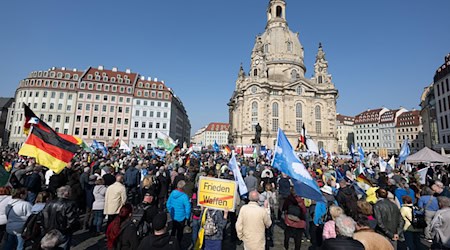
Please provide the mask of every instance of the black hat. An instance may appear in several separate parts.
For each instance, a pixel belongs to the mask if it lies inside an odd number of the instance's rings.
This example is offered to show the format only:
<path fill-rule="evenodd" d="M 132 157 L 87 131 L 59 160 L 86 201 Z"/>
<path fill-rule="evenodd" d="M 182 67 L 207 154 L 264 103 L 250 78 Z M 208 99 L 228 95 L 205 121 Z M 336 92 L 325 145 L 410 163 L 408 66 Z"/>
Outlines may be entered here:
<path fill-rule="evenodd" d="M 167 214 L 162 212 L 162 213 L 157 214 L 153 219 L 152 224 L 154 230 L 157 231 L 161 230 L 166 227 L 167 221 Z"/>

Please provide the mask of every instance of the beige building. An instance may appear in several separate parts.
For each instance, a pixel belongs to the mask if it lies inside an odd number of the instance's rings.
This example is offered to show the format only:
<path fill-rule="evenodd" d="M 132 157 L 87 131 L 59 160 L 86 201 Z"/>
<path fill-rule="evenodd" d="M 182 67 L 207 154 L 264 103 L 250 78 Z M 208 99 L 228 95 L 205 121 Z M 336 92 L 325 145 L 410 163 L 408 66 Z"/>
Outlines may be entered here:
<path fill-rule="evenodd" d="M 324 148 L 328 151 L 337 151 L 336 116 L 336 102 L 338 93 L 328 72 L 328 66 L 322 46 L 320 44 L 316 59 L 313 76 L 310 80 L 305 77 L 306 68 L 304 64 L 304 50 L 297 33 L 292 32 L 289 28 L 286 19 L 286 4 L 284 0 L 271 0 L 267 10 L 267 22 L 265 31 L 256 37 L 255 44 L 251 54 L 251 62 L 249 74 L 246 74 L 241 66 L 235 88 L 229 103 L 230 133 L 229 142 L 238 145 L 250 145 L 255 135 L 254 126 L 259 123 L 262 128 L 261 137 L 262 145 L 273 148 L 276 138 L 278 128 L 282 128 L 292 145 L 296 145 L 303 123 L 310 137 L 317 143 L 319 148 Z"/>
<path fill-rule="evenodd" d="M 450 148 L 450 108 L 450 82 L 449 84 L 450 76 L 450 54 L 445 56 L 445 60 L 443 64 L 437 69 L 433 79 L 434 85 L 435 109 L 437 122 L 438 134 L 439 138 L 438 143 L 434 148 L 443 148 L 449 150 Z"/>
<path fill-rule="evenodd" d="M 344 153 L 348 153 L 350 148 L 353 143 L 354 145 L 354 117 L 341 115 L 342 114 L 337 114 L 336 119 L 336 124 L 338 140 L 338 150 L 337 152 L 342 154 Z"/>
<path fill-rule="evenodd" d="M 202 128 L 198 131 L 196 133 L 193 137 L 192 140 L 193 143 L 204 146 L 212 146 L 216 141 L 218 145 L 227 145 L 228 143 L 229 128 L 229 124 L 225 123 L 213 122 Z"/>
<path fill-rule="evenodd" d="M 408 143 L 409 142 L 411 153 L 417 152 L 424 147 L 423 130 L 420 112 L 421 111 L 415 110 L 413 111 L 405 112 L 398 116 L 396 127 L 396 142 L 398 151 L 396 152 L 398 153 L 400 152 L 404 139 L 409 139 Z"/>
<path fill-rule="evenodd" d="M 434 85 L 433 83 L 426 87 L 425 87 L 421 97 L 421 104 L 420 102 L 421 109 L 420 113 L 422 118 L 423 129 L 424 145 L 429 148 L 436 149 L 434 145 L 437 145 L 439 141 L 438 132 L 438 128 L 436 116 L 436 103 L 434 89 Z"/>

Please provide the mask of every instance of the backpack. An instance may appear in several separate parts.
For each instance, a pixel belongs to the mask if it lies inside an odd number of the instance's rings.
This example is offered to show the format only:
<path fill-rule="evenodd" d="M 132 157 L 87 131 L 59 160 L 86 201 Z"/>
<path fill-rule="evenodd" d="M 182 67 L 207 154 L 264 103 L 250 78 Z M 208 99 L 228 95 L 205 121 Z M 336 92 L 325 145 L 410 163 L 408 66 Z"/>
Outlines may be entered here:
<path fill-rule="evenodd" d="M 408 219 L 413 227 L 416 229 L 423 229 L 427 227 L 427 224 L 425 220 L 425 215 L 424 213 L 420 213 L 414 206 L 412 209 L 411 207 L 412 213 L 412 220 L 410 220 Z"/>
<path fill-rule="evenodd" d="M 212 214 L 207 211 L 206 210 L 207 216 L 205 217 L 207 217 L 205 222 L 204 229 L 204 234 L 207 236 L 211 236 L 216 234 L 218 230 L 217 229 L 215 221 L 214 223 L 214 218 L 213 218 L 216 212 L 216 209 Z"/>
<path fill-rule="evenodd" d="M 139 206 L 135 209 L 137 210 L 132 214 L 132 223 L 136 226 L 138 238 L 141 239 L 148 235 L 148 234 L 150 231 L 150 226 L 149 224 L 144 218 L 145 211 L 148 206 Z"/>
<path fill-rule="evenodd" d="M 21 236 L 25 241 L 30 240 L 37 239 L 41 234 L 41 213 L 32 213 L 27 219 L 24 225 Z"/>
<path fill-rule="evenodd" d="M 16 172 L 15 172 L 11 174 L 9 181 L 11 185 L 14 189 L 17 189 L 23 186 L 21 182 L 21 179 L 22 181 L 24 175 L 19 179 L 16 174 Z"/>

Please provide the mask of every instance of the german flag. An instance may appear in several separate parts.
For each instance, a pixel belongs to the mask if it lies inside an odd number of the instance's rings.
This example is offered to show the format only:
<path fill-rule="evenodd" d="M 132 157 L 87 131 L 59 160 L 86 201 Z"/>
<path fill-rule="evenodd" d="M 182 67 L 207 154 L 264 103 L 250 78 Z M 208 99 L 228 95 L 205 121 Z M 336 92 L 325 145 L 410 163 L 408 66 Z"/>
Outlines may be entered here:
<path fill-rule="evenodd" d="M 31 157 L 35 158 L 37 163 L 52 170 L 57 174 L 61 172 L 67 165 L 80 148 L 78 144 L 68 140 L 62 137 L 47 125 L 45 122 L 39 121 L 38 126 L 34 126 L 31 128 L 27 139 L 19 151 L 19 155 Z M 75 139 L 75 136 L 70 138 Z"/>
<path fill-rule="evenodd" d="M 231 149 L 227 144 L 224 148 L 227 153 L 227 154 L 231 154 L 232 150 Z"/>
<path fill-rule="evenodd" d="M 52 128 L 43 121 L 39 119 L 33 111 L 24 103 L 23 103 L 25 118 L 24 129 L 23 129 L 25 134 L 28 135 L 30 130 L 31 126 L 38 127 L 46 131 L 54 130 Z M 78 145 L 81 145 L 83 141 L 79 138 L 75 136 L 54 132 L 59 136 L 68 141 Z"/>

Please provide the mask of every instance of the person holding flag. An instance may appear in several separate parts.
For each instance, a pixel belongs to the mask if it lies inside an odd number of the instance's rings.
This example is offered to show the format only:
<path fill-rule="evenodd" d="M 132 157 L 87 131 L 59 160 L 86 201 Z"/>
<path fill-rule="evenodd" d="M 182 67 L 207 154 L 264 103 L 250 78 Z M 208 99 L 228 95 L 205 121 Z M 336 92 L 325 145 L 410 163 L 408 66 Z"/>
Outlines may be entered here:
<path fill-rule="evenodd" d="M 408 141 L 408 139 L 405 139 L 402 145 L 401 151 L 400 151 L 399 155 L 399 159 L 397 163 L 397 168 L 402 162 L 406 161 L 407 158 L 410 154 L 410 149 Z M 406 166 L 406 163 L 405 164 Z"/>

